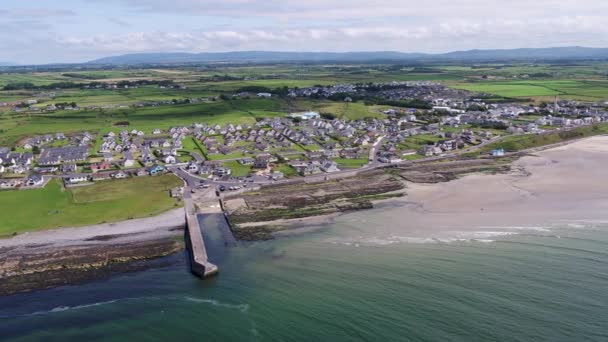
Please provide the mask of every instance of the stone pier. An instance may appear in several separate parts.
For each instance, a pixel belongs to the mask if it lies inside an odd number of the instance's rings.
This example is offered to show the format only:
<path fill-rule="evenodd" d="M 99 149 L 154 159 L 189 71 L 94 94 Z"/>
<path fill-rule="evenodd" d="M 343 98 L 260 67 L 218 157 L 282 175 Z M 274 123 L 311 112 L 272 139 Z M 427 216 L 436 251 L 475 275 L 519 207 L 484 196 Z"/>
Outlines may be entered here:
<path fill-rule="evenodd" d="M 206 278 L 214 275 L 218 273 L 218 267 L 209 261 L 208 258 L 201 228 L 198 221 L 195 207 L 189 194 L 185 193 L 183 199 L 186 218 L 187 230 L 186 230 L 191 262 L 191 271 L 196 275 L 202 278 Z"/>

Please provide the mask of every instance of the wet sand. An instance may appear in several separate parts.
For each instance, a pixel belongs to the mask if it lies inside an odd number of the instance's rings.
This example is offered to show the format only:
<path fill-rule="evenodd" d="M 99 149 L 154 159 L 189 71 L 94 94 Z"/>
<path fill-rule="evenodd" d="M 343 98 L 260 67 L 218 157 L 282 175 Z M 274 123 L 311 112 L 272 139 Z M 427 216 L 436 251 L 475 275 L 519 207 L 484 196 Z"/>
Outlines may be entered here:
<path fill-rule="evenodd" d="M 480 239 L 492 239 L 498 236 L 516 234 L 528 231 L 545 231 L 552 227 L 573 226 L 608 222 L 608 183 L 605 178 L 608 167 L 608 137 L 601 136 L 587 139 L 522 158 L 514 163 L 512 173 L 492 175 L 482 174 L 472 174 L 447 183 L 427 184 L 408 183 L 407 196 L 401 199 L 387 201 L 377 206 L 374 212 L 358 212 L 336 218 L 337 222 L 351 226 L 355 233 L 349 237 L 358 242 L 376 240 L 385 243 L 409 241 L 417 242 L 433 240 L 446 241 Z"/>

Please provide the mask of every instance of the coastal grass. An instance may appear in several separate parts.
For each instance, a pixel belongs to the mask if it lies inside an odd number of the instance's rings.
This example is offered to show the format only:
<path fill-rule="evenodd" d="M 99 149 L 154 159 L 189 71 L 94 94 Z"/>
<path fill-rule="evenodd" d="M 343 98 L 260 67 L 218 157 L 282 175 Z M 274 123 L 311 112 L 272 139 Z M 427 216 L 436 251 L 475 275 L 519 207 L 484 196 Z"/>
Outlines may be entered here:
<path fill-rule="evenodd" d="M 182 185 L 181 181 L 173 175 L 163 175 L 154 177 L 144 177 L 121 180 L 103 181 L 89 186 L 85 186 L 68 189 L 63 188 L 59 180 L 52 180 L 44 189 L 0 191 L 0 205 L 3 209 L 0 213 L 0 236 L 6 236 L 16 233 L 55 228 L 81 226 L 120 221 L 156 215 L 180 205 L 177 201 L 169 197 L 168 190 Z"/>

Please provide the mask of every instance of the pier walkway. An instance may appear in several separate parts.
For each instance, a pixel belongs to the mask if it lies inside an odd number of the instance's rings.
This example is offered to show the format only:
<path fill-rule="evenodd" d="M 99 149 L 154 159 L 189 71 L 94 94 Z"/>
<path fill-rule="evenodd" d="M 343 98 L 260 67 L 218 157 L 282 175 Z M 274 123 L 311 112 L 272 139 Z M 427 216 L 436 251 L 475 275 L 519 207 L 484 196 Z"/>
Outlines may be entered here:
<path fill-rule="evenodd" d="M 186 187 L 184 193 L 183 200 L 186 218 L 187 230 L 187 242 L 189 247 L 191 263 L 191 269 L 194 274 L 202 278 L 212 276 L 218 273 L 218 267 L 209 261 L 208 258 L 202 232 L 198 222 L 196 210 L 193 203 L 189 187 Z"/>

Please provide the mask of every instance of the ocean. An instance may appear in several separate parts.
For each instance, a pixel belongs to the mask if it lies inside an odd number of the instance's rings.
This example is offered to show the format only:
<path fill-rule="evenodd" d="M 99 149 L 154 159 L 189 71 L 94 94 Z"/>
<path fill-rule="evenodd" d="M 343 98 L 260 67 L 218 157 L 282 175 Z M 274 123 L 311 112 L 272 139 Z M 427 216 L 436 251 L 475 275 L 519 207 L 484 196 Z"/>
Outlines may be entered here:
<path fill-rule="evenodd" d="M 304 234 L 292 235 L 269 241 L 225 247 L 217 226 L 222 222 L 213 217 L 202 218 L 212 260 L 220 266 L 220 275 L 202 282 L 190 274 L 185 252 L 167 258 L 170 266 L 116 276 L 95 282 L 0 298 L 0 341 L 166 341 L 185 340 L 208 341 L 597 341 L 608 341 L 608 222 L 559 223 L 544 227 L 490 227 L 425 236 L 423 227 L 412 236 L 395 236 L 395 219 L 401 210 L 397 207 L 381 208 L 345 215 Z"/>

